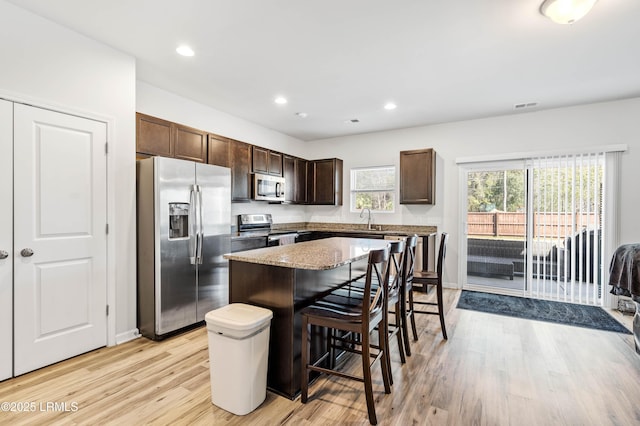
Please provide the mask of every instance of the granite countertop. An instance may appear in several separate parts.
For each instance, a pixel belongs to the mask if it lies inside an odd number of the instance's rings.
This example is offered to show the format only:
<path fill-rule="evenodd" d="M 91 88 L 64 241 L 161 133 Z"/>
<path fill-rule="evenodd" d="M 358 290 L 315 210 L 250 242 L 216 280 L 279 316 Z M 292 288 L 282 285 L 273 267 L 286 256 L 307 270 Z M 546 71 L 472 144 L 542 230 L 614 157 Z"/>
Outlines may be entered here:
<path fill-rule="evenodd" d="M 332 223 L 281 223 L 272 225 L 272 230 L 277 231 L 283 231 L 283 230 L 300 233 L 317 231 L 320 232 L 334 232 L 347 233 L 357 235 L 379 235 L 383 236 L 390 235 L 411 235 L 416 234 L 420 236 L 428 235 L 437 231 L 436 226 L 406 225 L 388 225 L 384 224 L 378 225 L 372 225 L 373 229 L 368 230 L 366 224 Z M 249 231 L 241 232 L 233 231 L 230 238 L 234 240 L 248 238 L 266 238 L 270 232 L 262 230 L 263 231 Z"/>
<path fill-rule="evenodd" d="M 352 262 L 367 257 L 370 250 L 385 248 L 390 241 L 372 239 L 337 237 L 329 238 L 287 245 L 270 247 L 225 254 L 224 258 L 229 260 L 299 269 L 320 270 L 332 269 Z"/>

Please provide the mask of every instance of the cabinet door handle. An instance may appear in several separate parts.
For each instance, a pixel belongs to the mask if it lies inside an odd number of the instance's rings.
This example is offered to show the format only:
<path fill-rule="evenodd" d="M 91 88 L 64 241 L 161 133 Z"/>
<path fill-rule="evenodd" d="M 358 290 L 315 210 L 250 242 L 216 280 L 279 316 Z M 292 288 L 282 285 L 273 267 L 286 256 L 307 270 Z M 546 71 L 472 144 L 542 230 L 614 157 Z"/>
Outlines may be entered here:
<path fill-rule="evenodd" d="M 0 259 L 6 259 L 9 255 L 7 251 L 1 250 L 0 251 Z"/>
<path fill-rule="evenodd" d="M 24 257 L 29 257 L 33 255 L 34 253 L 32 249 L 28 248 L 25 248 L 21 250 L 20 254 Z"/>

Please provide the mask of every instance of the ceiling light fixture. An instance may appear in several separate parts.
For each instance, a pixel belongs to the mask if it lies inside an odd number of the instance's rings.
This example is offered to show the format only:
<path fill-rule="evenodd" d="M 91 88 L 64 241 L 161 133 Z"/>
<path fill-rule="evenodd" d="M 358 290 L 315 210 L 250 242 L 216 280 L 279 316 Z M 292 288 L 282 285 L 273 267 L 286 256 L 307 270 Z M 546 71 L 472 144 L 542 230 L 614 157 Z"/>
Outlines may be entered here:
<path fill-rule="evenodd" d="M 384 109 L 389 110 L 393 110 L 397 108 L 397 105 L 391 102 L 388 103 L 384 105 Z"/>
<path fill-rule="evenodd" d="M 540 7 L 540 13 L 550 19 L 554 22 L 560 24 L 572 24 L 586 15 L 593 7 L 597 0 L 544 0 Z"/>
<path fill-rule="evenodd" d="M 190 57 L 194 56 L 194 52 L 189 46 L 185 45 L 182 45 L 177 48 L 176 47 L 176 52 L 181 55 L 183 56 Z"/>
<path fill-rule="evenodd" d="M 280 96 L 275 98 L 274 102 L 278 104 L 285 104 L 287 103 L 287 99 L 283 97 Z"/>

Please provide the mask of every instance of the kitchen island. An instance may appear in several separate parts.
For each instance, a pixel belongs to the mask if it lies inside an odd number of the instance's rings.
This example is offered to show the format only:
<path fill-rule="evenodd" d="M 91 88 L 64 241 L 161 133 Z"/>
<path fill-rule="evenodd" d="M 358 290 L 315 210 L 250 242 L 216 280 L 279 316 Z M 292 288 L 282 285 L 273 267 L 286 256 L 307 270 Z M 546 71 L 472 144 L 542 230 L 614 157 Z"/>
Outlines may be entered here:
<path fill-rule="evenodd" d="M 267 385 L 269 390 L 292 399 L 300 392 L 301 356 L 301 323 L 300 310 L 330 291 L 344 285 L 365 273 L 369 251 L 387 247 L 388 241 L 373 239 L 335 237 L 295 244 L 238 252 L 224 255 L 229 261 L 229 303 L 245 303 L 270 309 L 274 315 L 271 325 Z M 312 358 L 322 354 L 325 341 L 324 330 L 312 330 L 313 347 Z"/>

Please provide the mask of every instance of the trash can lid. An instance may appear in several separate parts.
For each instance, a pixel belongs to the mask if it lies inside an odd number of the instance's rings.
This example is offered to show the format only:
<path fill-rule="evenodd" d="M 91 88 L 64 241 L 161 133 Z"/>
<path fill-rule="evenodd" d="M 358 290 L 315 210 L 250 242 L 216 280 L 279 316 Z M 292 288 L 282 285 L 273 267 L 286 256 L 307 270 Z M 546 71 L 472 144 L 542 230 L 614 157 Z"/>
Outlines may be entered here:
<path fill-rule="evenodd" d="M 250 330 L 269 320 L 273 317 L 272 311 L 256 306 L 238 303 L 233 303 L 209 312 L 205 316 L 205 320 L 208 326 L 213 325 L 222 326 L 229 329 L 241 331 L 246 330 Z"/>

